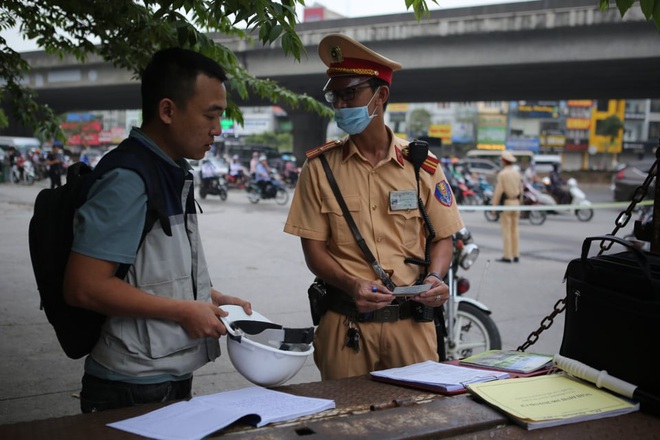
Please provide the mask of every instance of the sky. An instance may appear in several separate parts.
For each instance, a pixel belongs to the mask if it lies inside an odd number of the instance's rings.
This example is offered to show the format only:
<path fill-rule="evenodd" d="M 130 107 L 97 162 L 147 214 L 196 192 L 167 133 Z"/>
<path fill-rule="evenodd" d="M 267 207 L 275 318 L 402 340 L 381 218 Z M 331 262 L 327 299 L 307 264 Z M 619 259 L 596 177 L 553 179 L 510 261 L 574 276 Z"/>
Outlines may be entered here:
<path fill-rule="evenodd" d="M 370 1 L 362 0 L 305 0 L 306 6 L 312 6 L 316 3 L 344 16 L 352 18 L 365 16 L 382 15 L 409 12 L 413 12 L 412 8 L 406 11 L 405 0 L 374 0 Z M 492 4 L 521 2 L 526 0 L 437 0 L 438 4 L 433 3 L 432 0 L 427 0 L 427 5 L 430 10 L 434 10 L 487 5 Z M 302 13 L 298 14 L 302 17 Z"/>
<path fill-rule="evenodd" d="M 341 15 L 352 18 L 366 16 L 395 14 L 396 13 L 413 12 L 406 9 L 404 0 L 305 0 L 306 6 L 311 6 L 315 4 L 321 5 Z M 437 0 L 439 5 L 434 4 L 431 0 L 426 0 L 430 10 L 447 9 L 452 8 L 476 6 L 504 3 L 513 3 L 527 0 Z M 34 41 L 25 41 L 18 32 L 18 28 L 7 30 L 0 31 L 1 36 L 6 39 L 9 47 L 19 52 L 32 51 L 41 50 Z M 297 12 L 301 21 L 303 18 L 302 9 Z"/>

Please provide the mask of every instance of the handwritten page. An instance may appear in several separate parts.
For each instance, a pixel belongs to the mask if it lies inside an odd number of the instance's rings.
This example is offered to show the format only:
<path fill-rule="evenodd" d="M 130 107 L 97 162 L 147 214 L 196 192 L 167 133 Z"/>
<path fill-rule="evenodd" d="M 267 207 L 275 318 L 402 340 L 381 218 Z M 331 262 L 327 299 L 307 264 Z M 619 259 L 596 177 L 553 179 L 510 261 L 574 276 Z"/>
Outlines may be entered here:
<path fill-rule="evenodd" d="M 140 416 L 108 424 L 108 426 L 150 438 L 166 440 L 194 440 L 202 438 L 245 417 L 245 421 L 258 427 L 307 415 L 335 408 L 334 400 L 308 398 L 270 390 L 260 387 L 249 388 L 197 397 L 188 401 L 176 403 Z"/>
<path fill-rule="evenodd" d="M 465 389 L 466 384 L 500 379 L 509 377 L 509 373 L 490 370 L 483 370 L 452 365 L 430 361 L 423 362 L 403 367 L 376 371 L 369 373 L 375 378 L 381 378 L 402 383 L 417 384 L 426 385 L 430 387 L 436 387 L 441 390 L 448 391 L 456 391 Z"/>
<path fill-rule="evenodd" d="M 551 374 L 543 376 L 510 379 L 503 381 L 468 385 L 469 392 L 507 413 L 513 420 L 529 429 L 551 426 L 618 415 L 638 410 L 639 405 L 618 397 L 591 384 L 563 374 Z"/>

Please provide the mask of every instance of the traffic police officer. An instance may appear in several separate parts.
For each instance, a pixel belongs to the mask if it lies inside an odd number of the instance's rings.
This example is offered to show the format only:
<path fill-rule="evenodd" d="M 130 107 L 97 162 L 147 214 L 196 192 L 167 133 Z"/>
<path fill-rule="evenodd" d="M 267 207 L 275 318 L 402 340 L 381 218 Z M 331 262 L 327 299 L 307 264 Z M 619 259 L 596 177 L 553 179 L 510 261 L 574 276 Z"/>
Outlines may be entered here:
<path fill-rule="evenodd" d="M 332 33 L 320 41 L 318 52 L 327 69 L 329 79 L 324 88 L 326 99 L 333 108 L 337 125 L 348 134 L 345 138 L 327 143 L 307 152 L 284 231 L 300 237 L 308 269 L 327 284 L 328 309 L 321 318 L 315 334 L 315 361 L 324 380 L 367 374 L 371 371 L 402 366 L 427 360 L 438 360 L 435 325 L 411 312 L 441 307 L 450 293 L 442 280 L 449 267 L 453 248 L 452 235 L 463 226 L 451 189 L 436 157 L 430 153 L 426 155 L 417 180 L 414 166 L 408 160 L 408 142 L 396 137 L 384 121 L 384 114 L 390 94 L 393 72 L 402 66 L 346 36 Z M 431 289 L 410 298 L 395 297 L 378 276 L 360 248 L 332 190 L 319 157 L 322 153 L 326 157 L 348 208 L 368 248 L 396 286 L 409 286 L 418 283 L 429 284 Z M 406 262 L 406 258 L 425 258 L 426 232 L 422 209 L 417 205 L 420 198 L 436 235 L 429 247 L 430 263 L 427 267 Z"/>
<path fill-rule="evenodd" d="M 503 167 L 498 174 L 492 201 L 493 205 L 497 206 L 501 205 L 510 206 L 520 205 L 523 194 L 523 190 L 521 176 L 519 170 L 513 165 L 516 161 L 515 155 L 505 149 L 501 154 L 500 160 Z M 519 262 L 519 232 L 518 227 L 520 211 L 514 210 L 506 210 L 501 213 L 500 219 L 503 244 L 503 257 L 495 261 L 507 263 L 515 262 Z"/>

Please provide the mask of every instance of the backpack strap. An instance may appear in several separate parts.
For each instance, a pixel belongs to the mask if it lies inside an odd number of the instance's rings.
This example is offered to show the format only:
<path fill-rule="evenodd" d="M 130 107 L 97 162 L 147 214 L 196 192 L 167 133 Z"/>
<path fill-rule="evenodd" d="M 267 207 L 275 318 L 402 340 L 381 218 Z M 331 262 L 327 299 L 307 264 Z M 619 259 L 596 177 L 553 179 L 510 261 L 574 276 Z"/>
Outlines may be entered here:
<path fill-rule="evenodd" d="M 103 175 L 116 168 L 124 168 L 136 172 L 143 180 L 147 196 L 147 209 L 145 221 L 138 247 L 143 243 L 145 237 L 152 229 L 154 224 L 158 221 L 167 236 L 172 236 L 171 226 L 163 195 L 161 176 L 158 172 L 156 161 L 160 159 L 146 147 L 134 138 L 128 137 L 113 150 L 107 154 L 92 172 L 92 176 L 86 181 L 78 202 L 78 208 L 86 201 L 88 193 L 94 182 Z M 132 264 L 120 263 L 114 276 L 123 279 L 126 275 Z"/>

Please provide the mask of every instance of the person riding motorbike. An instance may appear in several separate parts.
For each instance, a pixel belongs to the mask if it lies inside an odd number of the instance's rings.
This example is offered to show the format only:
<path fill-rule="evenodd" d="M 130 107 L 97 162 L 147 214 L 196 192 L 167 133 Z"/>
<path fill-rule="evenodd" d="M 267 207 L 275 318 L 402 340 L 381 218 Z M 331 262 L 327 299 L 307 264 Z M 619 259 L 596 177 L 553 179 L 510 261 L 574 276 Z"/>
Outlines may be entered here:
<path fill-rule="evenodd" d="M 285 178 L 289 184 L 292 188 L 296 185 L 298 178 L 299 174 L 299 170 L 295 162 L 295 159 L 291 159 L 286 161 L 284 168 L 284 174 Z"/>
<path fill-rule="evenodd" d="M 243 164 L 241 163 L 239 155 L 234 155 L 231 162 L 229 166 L 229 173 L 228 180 L 233 183 L 243 183 L 247 178 L 247 173 Z"/>
<path fill-rule="evenodd" d="M 260 155 L 259 160 L 256 166 L 255 180 L 261 191 L 262 198 L 269 198 L 269 192 L 274 193 L 270 197 L 274 196 L 276 189 L 271 181 L 271 173 L 270 168 L 267 162 L 267 155 Z"/>
<path fill-rule="evenodd" d="M 569 204 L 571 197 L 570 193 L 567 188 L 566 183 L 560 174 L 559 169 L 559 164 L 554 163 L 553 166 L 553 170 L 550 174 L 550 192 L 559 204 Z"/>
<path fill-rule="evenodd" d="M 218 178 L 217 174 L 218 170 L 210 159 L 203 159 L 201 163 L 200 170 L 201 184 L 204 189 L 209 190 L 212 186 L 214 181 Z"/>

